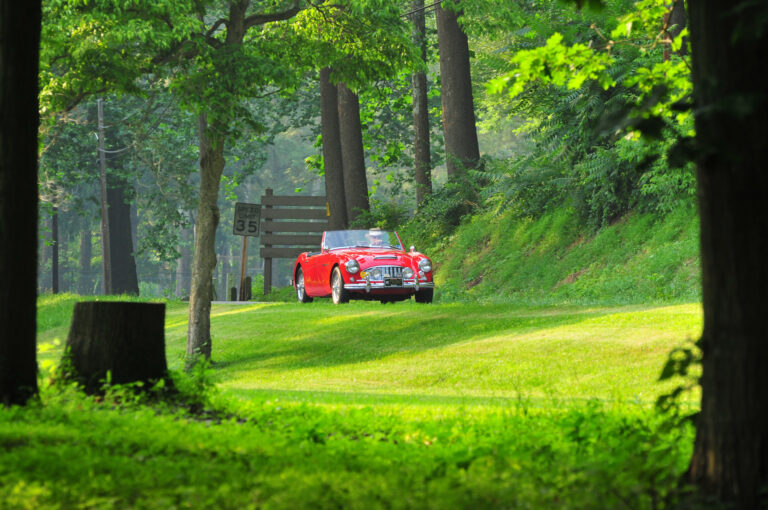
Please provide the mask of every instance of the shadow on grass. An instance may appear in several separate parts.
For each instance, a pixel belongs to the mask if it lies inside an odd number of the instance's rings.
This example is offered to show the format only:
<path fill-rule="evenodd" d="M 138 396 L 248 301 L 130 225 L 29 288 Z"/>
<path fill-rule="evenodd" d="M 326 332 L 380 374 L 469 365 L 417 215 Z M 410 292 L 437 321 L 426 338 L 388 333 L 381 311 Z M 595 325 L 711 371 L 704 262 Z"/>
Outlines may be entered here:
<path fill-rule="evenodd" d="M 353 304 L 345 307 L 287 305 L 281 308 L 262 309 L 259 314 L 248 319 L 252 327 L 249 331 L 220 343 L 214 348 L 217 369 L 253 369 L 292 370 L 304 368 L 328 367 L 372 361 L 399 354 L 412 354 L 462 343 L 477 341 L 503 334 L 523 334 L 575 324 L 588 319 L 607 316 L 619 312 L 647 310 L 654 307 L 586 308 L 566 308 L 560 313 L 552 313 L 552 309 L 512 309 L 507 305 L 448 305 L 420 306 L 409 304 L 379 308 L 367 305 L 357 307 Z M 212 328 L 231 333 L 233 328 L 225 322 L 213 321 Z"/>

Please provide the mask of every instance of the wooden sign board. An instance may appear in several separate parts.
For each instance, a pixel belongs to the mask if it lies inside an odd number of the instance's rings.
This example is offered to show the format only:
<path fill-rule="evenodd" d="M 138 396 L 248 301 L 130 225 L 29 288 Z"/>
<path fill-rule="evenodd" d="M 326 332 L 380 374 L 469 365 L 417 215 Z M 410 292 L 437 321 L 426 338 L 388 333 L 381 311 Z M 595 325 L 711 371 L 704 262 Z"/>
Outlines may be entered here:
<path fill-rule="evenodd" d="M 260 204 L 253 204 L 237 202 L 235 205 L 235 210 L 233 226 L 233 234 L 236 235 L 258 237 L 261 214 L 261 208 Z"/>
<path fill-rule="evenodd" d="M 261 199 L 262 230 L 260 255 L 264 260 L 264 294 L 270 293 L 272 282 L 272 258 L 288 258 L 295 259 L 300 253 L 308 251 L 318 251 L 322 237 L 322 232 L 328 229 L 329 207 L 325 196 L 275 196 L 272 189 L 267 189 Z"/>

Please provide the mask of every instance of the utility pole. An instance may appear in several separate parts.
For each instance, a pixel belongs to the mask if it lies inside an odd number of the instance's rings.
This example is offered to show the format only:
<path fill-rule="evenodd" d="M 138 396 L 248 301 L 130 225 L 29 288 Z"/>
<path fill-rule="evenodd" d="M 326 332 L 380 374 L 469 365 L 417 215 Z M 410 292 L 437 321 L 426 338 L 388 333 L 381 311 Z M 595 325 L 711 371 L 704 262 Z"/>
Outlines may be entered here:
<path fill-rule="evenodd" d="M 97 103 L 98 109 L 98 144 L 101 194 L 101 226 L 102 248 L 103 286 L 105 295 L 111 294 L 112 289 L 110 245 L 110 239 L 108 215 L 106 175 L 106 163 L 104 141 L 103 99 L 98 99 Z"/>

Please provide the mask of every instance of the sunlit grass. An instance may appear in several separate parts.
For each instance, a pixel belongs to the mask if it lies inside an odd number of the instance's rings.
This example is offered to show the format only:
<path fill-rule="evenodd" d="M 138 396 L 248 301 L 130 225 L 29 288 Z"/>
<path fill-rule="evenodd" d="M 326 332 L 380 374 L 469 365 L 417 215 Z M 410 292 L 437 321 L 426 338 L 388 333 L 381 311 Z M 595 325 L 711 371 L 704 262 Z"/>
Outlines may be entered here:
<path fill-rule="evenodd" d="M 679 381 L 657 381 L 670 350 L 701 335 L 701 305 L 597 307 L 523 307 L 504 304 L 477 304 L 455 303 L 426 306 L 409 303 L 383 306 L 377 303 L 356 302 L 338 307 L 322 301 L 307 305 L 279 303 L 256 303 L 244 305 L 213 304 L 211 316 L 215 375 L 223 392 L 247 399 L 275 392 L 286 398 L 324 402 L 373 402 L 394 397 L 411 404 L 447 399 L 452 402 L 483 403 L 525 398 L 540 403 L 594 398 L 649 403 L 676 386 Z M 39 331 L 41 344 L 59 339 L 60 344 L 39 355 L 43 360 L 60 356 L 76 296 L 41 298 L 40 315 L 50 329 Z M 170 301 L 166 314 L 167 355 L 171 369 L 182 369 L 186 346 L 188 304 Z M 689 393 L 687 400 L 695 404 L 699 396 Z"/>
<path fill-rule="evenodd" d="M 422 306 L 411 303 L 383 306 L 376 303 L 355 303 L 339 307 L 320 302 L 315 304 L 215 305 L 212 314 L 212 331 L 215 368 L 222 389 L 244 398 L 273 391 L 303 399 L 313 394 L 321 401 L 338 401 L 335 392 L 352 401 L 370 401 L 373 395 L 395 395 L 409 401 L 446 397 L 466 401 L 531 398 L 545 401 L 594 398 L 651 402 L 675 386 L 677 381 L 658 382 L 659 374 L 670 350 L 701 334 L 701 305 L 601 307 L 515 307 L 508 305 L 449 304 Z M 166 330 L 170 364 L 179 369 L 186 348 L 185 310 L 170 311 L 168 321 L 175 326 Z"/>

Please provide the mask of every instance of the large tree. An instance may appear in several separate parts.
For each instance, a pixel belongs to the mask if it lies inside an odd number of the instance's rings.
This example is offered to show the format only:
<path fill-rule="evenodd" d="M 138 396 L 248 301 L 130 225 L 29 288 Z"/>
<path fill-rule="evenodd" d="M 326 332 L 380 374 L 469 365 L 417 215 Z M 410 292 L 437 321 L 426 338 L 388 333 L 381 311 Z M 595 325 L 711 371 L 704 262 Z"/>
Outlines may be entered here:
<path fill-rule="evenodd" d="M 765 29 L 766 5 L 743 2 L 737 7 L 710 0 L 697 0 L 689 3 L 696 131 L 696 152 L 700 217 L 704 323 L 701 345 L 703 361 L 701 409 L 690 472 L 692 480 L 705 490 L 744 509 L 765 508 L 768 502 L 768 371 L 768 325 L 766 321 L 768 277 L 768 146 L 766 142 L 766 123 L 768 119 L 768 77 L 764 72 L 768 33 Z"/>
<path fill-rule="evenodd" d="M 336 225 L 341 223 L 341 213 L 334 203 L 345 204 L 344 225 L 356 218 L 361 211 L 369 211 L 363 136 L 358 92 L 371 88 L 376 81 L 391 77 L 412 61 L 414 56 L 407 29 L 397 3 L 385 0 L 347 0 L 343 2 L 326 2 L 319 8 L 303 11 L 296 28 L 303 42 L 302 56 L 306 65 L 314 67 L 320 71 L 322 113 L 321 118 L 326 185 L 331 211 L 331 222 Z"/>
<path fill-rule="evenodd" d="M 414 174 L 416 187 L 417 205 L 421 205 L 427 195 L 431 194 L 432 188 L 431 176 L 430 131 L 426 68 L 427 52 L 426 27 L 424 9 L 424 0 L 412 0 L 411 6 L 412 12 L 412 35 L 414 44 L 420 53 L 419 66 L 412 75 L 413 124 L 414 134 Z"/>
<path fill-rule="evenodd" d="M 344 184 L 343 165 L 339 123 L 338 96 L 336 85 L 331 82 L 331 70 L 328 66 L 319 71 L 320 88 L 322 147 L 326 195 L 329 207 L 330 219 L 330 229 L 345 229 L 348 224 L 347 211 Z"/>
<path fill-rule="evenodd" d="M 464 174 L 466 169 L 476 167 L 480 159 L 475 117 L 470 68 L 470 56 L 467 36 L 457 21 L 461 13 L 455 0 L 445 0 L 436 8 L 436 14 L 440 59 L 444 137 L 445 141 L 446 163 L 449 178 L 457 178 Z"/>
<path fill-rule="evenodd" d="M 289 8 L 271 13 L 249 13 L 250 0 L 239 0 L 230 4 L 227 16 L 219 19 L 205 34 L 213 34 L 219 26 L 225 27 L 226 36 L 208 40 L 207 59 L 216 72 L 212 75 L 202 71 L 198 76 L 204 79 L 208 90 L 219 90 L 221 103 L 211 106 L 199 103 L 199 98 L 195 96 L 194 101 L 202 111 L 199 115 L 199 136 L 201 181 L 198 205 L 193 259 L 187 344 L 187 359 L 193 360 L 200 355 L 206 358 L 211 357 L 210 309 L 213 296 L 212 277 L 216 263 L 215 246 L 215 233 L 219 221 L 218 196 L 219 186 L 225 163 L 224 154 L 225 145 L 232 136 L 231 125 L 238 120 L 235 114 L 242 98 L 275 81 L 274 74 L 280 70 L 261 67 L 261 71 L 248 67 L 258 64 L 255 60 L 259 39 L 250 39 L 251 44 L 246 46 L 246 34 L 255 27 L 291 18 L 299 12 L 299 1 L 295 0 Z M 226 83 L 220 84 L 217 78 L 222 75 L 229 78 Z M 204 89 L 192 93 L 206 93 Z"/>
<path fill-rule="evenodd" d="M 38 65 L 41 18 L 41 2 L 33 0 L 21 2 L 14 0 L 0 0 L 0 290 L 0 402 L 6 405 L 24 403 L 37 392 L 36 335 L 36 303 L 38 191 L 37 187 Z"/>
<path fill-rule="evenodd" d="M 344 179 L 344 189 L 348 222 L 353 222 L 362 214 L 370 211 L 369 203 L 364 150 L 363 145 L 359 100 L 357 95 L 344 83 L 339 83 L 337 87 L 338 93 L 339 128 L 341 145 L 342 164 Z"/>
<path fill-rule="evenodd" d="M 130 195 L 133 191 L 124 177 L 115 173 L 107 174 L 107 193 L 110 253 L 111 294 L 126 294 L 135 295 L 139 294 L 137 271 L 134 255 L 135 251 L 132 236 Z"/>

